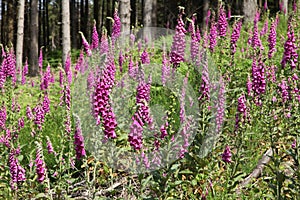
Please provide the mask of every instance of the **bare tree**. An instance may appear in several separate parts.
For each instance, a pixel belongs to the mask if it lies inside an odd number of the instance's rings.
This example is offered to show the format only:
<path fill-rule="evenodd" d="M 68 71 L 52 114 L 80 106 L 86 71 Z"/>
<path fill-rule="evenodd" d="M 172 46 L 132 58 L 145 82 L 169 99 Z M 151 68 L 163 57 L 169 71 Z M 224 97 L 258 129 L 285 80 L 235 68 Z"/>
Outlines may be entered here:
<path fill-rule="evenodd" d="M 30 25 L 30 40 L 31 38 L 30 45 L 30 56 L 29 60 L 30 66 L 30 74 L 31 76 L 35 76 L 38 75 L 38 50 L 39 52 L 38 45 L 38 0 L 31 0 L 31 6 Z"/>
<path fill-rule="evenodd" d="M 17 70 L 20 70 L 22 65 L 23 47 L 24 29 L 24 14 L 25 0 L 19 0 L 18 15 L 18 19 L 17 34 L 16 51 L 16 64 Z"/>
<path fill-rule="evenodd" d="M 71 49 L 70 32 L 70 2 L 65 0 L 65 1 L 62 2 L 62 36 L 63 34 L 62 41 L 62 46 L 63 50 L 62 55 L 62 63 L 64 64 Z"/>
<path fill-rule="evenodd" d="M 120 0 L 119 6 L 120 18 L 122 25 L 122 31 L 128 33 L 130 32 L 130 10 L 131 12 L 130 4 L 130 0 Z"/>

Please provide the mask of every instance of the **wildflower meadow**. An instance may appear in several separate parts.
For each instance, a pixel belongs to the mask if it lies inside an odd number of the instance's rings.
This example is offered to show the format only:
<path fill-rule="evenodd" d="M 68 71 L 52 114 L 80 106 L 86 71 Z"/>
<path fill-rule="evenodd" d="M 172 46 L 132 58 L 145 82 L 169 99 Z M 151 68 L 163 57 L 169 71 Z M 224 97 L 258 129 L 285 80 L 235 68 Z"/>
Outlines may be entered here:
<path fill-rule="evenodd" d="M 116 8 L 112 18 L 112 32 L 109 36 L 105 28 L 98 34 L 95 23 L 90 38 L 86 38 L 81 31 L 82 47 L 78 55 L 69 54 L 65 63 L 57 67 L 51 66 L 48 60 L 43 58 L 43 48 L 39 54 L 39 77 L 28 76 L 29 67 L 26 61 L 21 69 L 17 69 L 14 47 L 1 46 L 0 89 L 0 199 L 218 199 L 300 199 L 299 145 L 300 141 L 300 86 L 299 77 L 300 29 L 297 23 L 300 19 L 300 11 L 295 2 L 288 16 L 282 10 L 272 16 L 267 8 L 257 11 L 253 22 L 245 22 L 241 16 L 231 16 L 227 7 L 221 5 L 217 14 L 207 16 L 206 27 L 198 28 L 196 17 L 186 18 L 183 7 L 179 7 L 176 30 L 154 27 L 142 27 L 133 29 L 130 33 L 122 32 L 122 25 Z"/>

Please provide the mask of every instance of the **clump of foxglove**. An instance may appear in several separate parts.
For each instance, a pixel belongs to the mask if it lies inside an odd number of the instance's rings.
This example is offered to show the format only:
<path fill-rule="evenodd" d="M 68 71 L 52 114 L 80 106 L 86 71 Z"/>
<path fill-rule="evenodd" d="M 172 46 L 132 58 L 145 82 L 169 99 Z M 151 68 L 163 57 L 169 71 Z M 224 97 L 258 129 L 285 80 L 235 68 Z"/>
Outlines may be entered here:
<path fill-rule="evenodd" d="M 232 162 L 231 159 L 232 156 L 231 151 L 229 146 L 227 145 L 222 155 L 222 160 L 226 163 L 231 163 Z"/>
<path fill-rule="evenodd" d="M 81 34 L 82 40 L 82 44 L 84 48 L 84 50 L 88 57 L 89 55 L 89 58 L 92 54 L 92 52 L 89 44 L 84 36 L 82 32 L 78 32 Z"/>
<path fill-rule="evenodd" d="M 251 44 L 253 48 L 253 49 L 260 48 L 262 50 L 263 50 L 262 41 L 261 43 L 260 37 L 258 31 L 258 23 L 260 15 L 259 12 L 257 12 L 254 20 L 253 34 Z"/>
<path fill-rule="evenodd" d="M 225 37 L 226 35 L 228 23 L 226 18 L 226 14 L 224 9 L 222 5 L 219 10 L 218 26 L 218 33 L 220 37 Z"/>
<path fill-rule="evenodd" d="M 42 105 L 38 104 L 40 105 L 38 105 L 33 109 L 34 117 L 34 122 L 38 127 L 41 131 L 42 127 L 43 122 L 44 124 L 45 112 Z"/>
<path fill-rule="evenodd" d="M 37 180 L 41 183 L 45 180 L 46 176 L 46 166 L 44 160 L 43 152 L 42 147 L 40 143 L 36 142 L 37 147 L 36 154 L 35 164 L 36 168 L 36 172 L 38 176 Z"/>
<path fill-rule="evenodd" d="M 6 125 L 7 115 L 6 107 L 5 106 L 1 106 L 3 107 L 0 109 L 0 127 L 1 129 L 5 129 Z"/>
<path fill-rule="evenodd" d="M 111 34 L 113 44 L 114 44 L 117 38 L 120 37 L 121 33 L 121 21 L 119 17 L 118 12 L 117 5 L 115 8 L 113 21 L 112 34 L 112 36 Z"/>
<path fill-rule="evenodd" d="M 150 64 L 150 60 L 149 55 L 146 48 L 145 48 L 141 55 L 140 59 L 141 59 L 142 64 Z"/>
<path fill-rule="evenodd" d="M 261 58 L 260 57 L 258 64 L 255 58 L 253 59 L 252 70 L 252 89 L 254 93 L 255 96 L 259 96 L 263 93 L 264 93 L 266 88 L 265 71 L 264 63 L 263 63 Z"/>
<path fill-rule="evenodd" d="M 276 22 L 274 22 L 276 21 L 272 22 L 268 38 L 269 47 L 268 58 L 270 59 L 272 58 L 274 53 L 276 50 L 276 39 L 277 35 L 276 30 Z"/>
<path fill-rule="evenodd" d="M 209 48 L 211 51 L 212 52 L 213 52 L 215 47 L 217 44 L 217 35 L 218 35 L 217 31 L 217 27 L 216 23 L 211 23 L 211 25 L 209 37 Z"/>
<path fill-rule="evenodd" d="M 286 64 L 289 63 L 291 67 L 292 70 L 296 68 L 296 66 L 298 59 L 298 55 L 296 51 L 297 50 L 296 41 L 293 28 L 290 21 L 288 25 L 288 34 L 287 32 L 288 37 L 284 45 L 284 52 L 283 57 L 281 62 L 282 68 L 285 68 Z"/>
<path fill-rule="evenodd" d="M 184 61 L 184 56 L 186 44 L 185 41 L 185 33 L 187 32 L 185 28 L 184 27 L 184 23 L 182 19 L 182 15 L 184 14 L 184 8 L 181 7 L 179 16 L 177 20 L 177 26 L 176 24 L 175 34 L 173 37 L 173 42 L 171 48 L 170 58 L 170 62 L 175 68 L 179 66 L 180 62 Z"/>
<path fill-rule="evenodd" d="M 289 88 L 286 81 L 283 79 L 279 85 L 280 90 L 281 92 L 282 98 L 282 102 L 284 103 L 290 99 L 289 92 L 288 93 Z"/>
<path fill-rule="evenodd" d="M 86 154 L 84 146 L 84 138 L 81 131 L 81 125 L 79 119 L 77 119 L 75 132 L 74 137 L 74 142 L 76 155 L 76 159 L 78 159 L 78 160 L 85 156 L 86 156 Z"/>
<path fill-rule="evenodd" d="M 231 36 L 231 40 L 230 41 L 232 54 L 235 54 L 237 45 L 237 42 L 240 36 L 240 33 L 242 25 L 242 21 L 238 21 L 235 25 Z"/>
<path fill-rule="evenodd" d="M 99 42 L 99 35 L 97 31 L 96 22 L 94 19 L 94 23 L 92 31 L 92 39 L 91 50 L 96 49 L 98 48 Z"/>
<path fill-rule="evenodd" d="M 54 153 L 52 154 L 56 155 L 56 153 L 53 148 L 52 143 L 49 137 L 47 136 L 46 135 L 47 141 L 46 145 L 47 143 L 47 149 L 49 154 L 50 154 Z"/>
<path fill-rule="evenodd" d="M 9 164 L 11 179 L 10 183 L 11 187 L 13 190 L 17 190 L 18 188 L 18 183 L 22 182 L 26 180 L 25 173 L 25 169 L 21 166 L 17 157 L 18 154 L 20 153 L 19 150 L 11 149 L 11 151 L 9 154 Z"/>

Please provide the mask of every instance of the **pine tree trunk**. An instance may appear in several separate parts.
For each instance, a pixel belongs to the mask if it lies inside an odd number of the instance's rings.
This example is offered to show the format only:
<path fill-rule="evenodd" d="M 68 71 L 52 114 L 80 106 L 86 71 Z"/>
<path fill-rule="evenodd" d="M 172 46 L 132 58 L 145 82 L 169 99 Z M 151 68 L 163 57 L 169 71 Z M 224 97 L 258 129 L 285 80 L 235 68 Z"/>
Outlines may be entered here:
<path fill-rule="evenodd" d="M 246 22 L 252 22 L 254 20 L 257 8 L 257 1 L 255 0 L 244 0 L 243 5 L 243 10 L 244 18 Z"/>
<path fill-rule="evenodd" d="M 71 48 L 70 35 L 70 8 L 69 1 L 63 1 L 62 4 L 62 41 L 62 46 L 63 50 L 62 55 L 62 61 L 63 65 L 65 64 L 67 57 L 70 52 Z"/>
<path fill-rule="evenodd" d="M 7 3 L 7 16 L 8 22 L 7 26 L 8 28 L 7 32 L 8 34 L 7 37 L 8 35 L 7 41 L 9 45 L 10 41 L 13 45 L 14 43 L 14 22 L 15 18 L 14 20 L 15 13 L 14 2 L 13 0 L 9 0 Z"/>
<path fill-rule="evenodd" d="M 38 75 L 38 0 L 31 0 L 31 8 L 30 30 L 30 56 L 29 60 L 30 66 L 30 74 L 31 76 L 35 76 Z"/>
<path fill-rule="evenodd" d="M 122 32 L 123 32 L 127 34 L 131 33 L 130 32 L 130 10 L 131 12 L 130 4 L 130 0 L 120 0 L 119 9 L 120 14 L 120 18 L 122 25 Z"/>
<path fill-rule="evenodd" d="M 23 48 L 24 28 L 24 14 L 25 0 L 19 0 L 18 11 L 18 17 L 17 34 L 16 51 L 16 66 L 18 71 L 21 70 L 22 66 L 22 62 Z"/>
<path fill-rule="evenodd" d="M 152 25 L 152 13 L 153 7 L 152 0 L 144 0 L 143 11 L 143 23 L 144 27 L 151 27 Z"/>

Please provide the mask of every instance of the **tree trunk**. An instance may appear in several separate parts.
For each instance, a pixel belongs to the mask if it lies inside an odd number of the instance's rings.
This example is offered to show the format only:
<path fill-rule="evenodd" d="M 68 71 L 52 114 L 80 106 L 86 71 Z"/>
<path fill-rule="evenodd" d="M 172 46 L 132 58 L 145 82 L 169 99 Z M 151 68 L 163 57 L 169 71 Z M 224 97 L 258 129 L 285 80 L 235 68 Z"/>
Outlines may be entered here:
<path fill-rule="evenodd" d="M 35 76 L 38 75 L 38 0 L 31 0 L 31 10 L 30 29 L 30 57 L 29 61 L 30 65 L 30 74 L 31 76 Z"/>
<path fill-rule="evenodd" d="M 13 0 L 9 0 L 7 3 L 7 14 L 8 24 L 6 25 L 8 28 L 7 33 L 8 33 L 7 37 L 8 35 L 7 41 L 9 45 L 10 41 L 13 45 L 14 43 L 14 19 L 15 21 L 14 17 L 15 15 L 14 2 Z"/>
<path fill-rule="evenodd" d="M 62 55 L 62 61 L 63 65 L 65 64 L 67 57 L 70 52 L 71 48 L 70 35 L 70 7 L 69 7 L 70 2 L 65 0 L 65 1 L 62 2 L 62 36 L 63 34 L 62 41 L 62 46 L 63 50 Z"/>
<path fill-rule="evenodd" d="M 24 28 L 24 14 L 25 0 L 19 0 L 18 11 L 18 19 L 17 34 L 16 51 L 16 66 L 18 71 L 21 71 L 22 65 L 23 46 Z"/>
<path fill-rule="evenodd" d="M 143 23 L 144 27 L 151 27 L 152 25 L 152 17 L 153 7 L 152 0 L 144 0 L 143 11 Z"/>
<path fill-rule="evenodd" d="M 120 18 L 122 25 L 122 32 L 125 32 L 126 34 L 130 34 L 130 10 L 131 12 L 130 4 L 130 0 L 120 0 L 119 9 L 120 14 Z"/>
<path fill-rule="evenodd" d="M 243 10 L 244 18 L 246 22 L 252 22 L 254 20 L 257 8 L 257 1 L 255 0 L 244 0 L 243 5 Z"/>
<path fill-rule="evenodd" d="M 1 41 L 0 43 L 4 45 L 6 44 L 6 34 L 7 32 L 6 27 L 7 29 L 6 24 L 6 16 L 7 16 L 5 8 L 6 4 L 6 1 L 4 0 L 2 0 L 1 5 Z"/>

